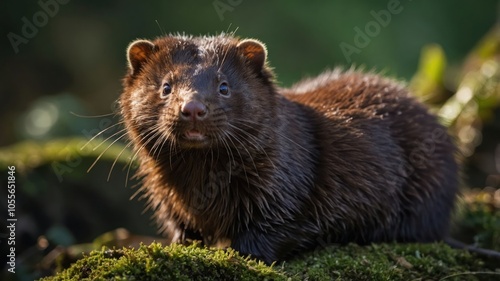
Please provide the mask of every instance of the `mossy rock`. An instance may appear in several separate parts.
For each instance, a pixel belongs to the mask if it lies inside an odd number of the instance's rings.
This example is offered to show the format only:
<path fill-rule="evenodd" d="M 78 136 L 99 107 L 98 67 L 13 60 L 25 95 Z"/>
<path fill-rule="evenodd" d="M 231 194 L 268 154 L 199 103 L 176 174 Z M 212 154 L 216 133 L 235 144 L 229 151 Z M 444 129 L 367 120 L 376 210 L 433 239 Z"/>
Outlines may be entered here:
<path fill-rule="evenodd" d="M 148 246 L 144 245 L 137 249 L 104 249 L 91 253 L 55 276 L 42 279 L 47 280 L 500 280 L 500 264 L 497 269 L 487 267 L 482 260 L 463 250 L 455 250 L 443 244 L 380 244 L 368 246 L 349 245 L 345 246 L 333 246 L 307 254 L 293 261 L 268 266 L 258 261 L 242 256 L 233 250 L 216 250 L 194 245 L 189 246 L 173 245 L 164 247 L 160 244 L 154 243 Z"/>

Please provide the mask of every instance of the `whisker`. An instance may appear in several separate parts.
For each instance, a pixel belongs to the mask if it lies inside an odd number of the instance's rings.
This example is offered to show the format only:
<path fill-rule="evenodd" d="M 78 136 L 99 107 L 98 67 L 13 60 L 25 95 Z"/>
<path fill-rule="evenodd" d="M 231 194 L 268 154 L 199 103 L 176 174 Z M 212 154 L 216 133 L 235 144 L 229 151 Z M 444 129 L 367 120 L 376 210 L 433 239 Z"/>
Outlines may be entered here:
<path fill-rule="evenodd" d="M 168 136 L 172 133 L 170 133 L 170 127 L 168 130 L 169 134 L 167 135 L 166 135 L 163 133 L 161 134 L 160 139 L 163 139 L 161 143 L 159 151 L 163 151 L 164 147 L 164 146 L 168 140 Z M 172 155 L 171 151 L 169 151 L 168 155 L 170 166 L 171 168 L 172 166 L 172 161 L 171 163 Z"/>
<path fill-rule="evenodd" d="M 261 151 L 266 157 L 274 168 L 276 168 L 276 165 L 275 167 L 274 163 L 267 153 L 263 146 L 259 144 L 259 139 L 255 136 L 240 128 L 231 124 L 227 124 L 232 128 L 237 130 L 242 134 L 244 134 L 247 138 L 253 140 L 249 142 L 257 151 Z"/>
<path fill-rule="evenodd" d="M 278 131 L 280 130 L 274 130 L 273 132 L 282 137 L 288 141 L 292 143 L 301 149 L 305 152 L 309 152 L 309 150 L 304 147 L 291 139 L 281 132 Z M 245 120 L 239 119 L 234 121 L 236 122 L 234 123 L 238 123 L 245 126 L 252 128 L 250 125 L 257 125 L 259 124 L 250 120 Z M 267 135 L 265 136 L 272 137 L 270 135 L 265 132 L 261 132 Z M 244 123 L 246 122 L 247 124 Z"/>
<path fill-rule="evenodd" d="M 87 173 L 92 169 L 99 160 L 109 148 L 119 140 L 125 136 L 126 136 L 126 133 L 123 133 L 122 135 L 115 140 L 109 145 L 108 146 L 105 150 L 101 152 L 97 158 L 92 164 L 87 171 Z"/>
<path fill-rule="evenodd" d="M 229 157 L 230 155 L 229 172 L 229 181 L 230 181 L 232 173 L 232 165 L 236 163 L 234 157 L 234 155 L 231 150 L 228 143 L 227 142 L 224 138 L 221 138 L 223 145 L 228 154 Z M 219 155 L 218 156 L 219 158 Z"/>
<path fill-rule="evenodd" d="M 133 142 L 129 141 L 127 145 L 122 149 L 113 162 L 109 172 L 108 174 L 107 181 L 109 181 L 113 170 L 115 165 L 120 157 L 127 148 L 131 146 Z"/>
<path fill-rule="evenodd" d="M 247 184 L 248 182 L 248 187 L 250 187 L 250 183 L 249 181 L 247 172 L 245 168 L 245 162 L 241 154 L 237 148 L 237 147 L 232 140 L 231 135 L 230 136 L 229 132 L 225 131 L 224 133 L 229 141 L 231 142 L 236 149 L 236 151 L 240 158 L 245 176 L 246 180 Z"/>
<path fill-rule="evenodd" d="M 155 132 L 154 127 L 144 136 L 139 135 L 135 138 L 134 139 L 135 143 L 139 137 L 140 138 L 143 140 L 145 140 L 145 138 L 148 138 L 148 140 L 144 142 L 143 143 L 140 148 L 136 150 L 129 162 L 129 163 L 126 176 L 125 186 L 127 186 L 129 177 L 130 175 L 130 171 L 132 167 L 132 163 L 133 163 L 140 152 L 140 151 L 144 149 L 149 142 L 150 142 L 152 138 L 151 139 L 150 135 Z"/>
<path fill-rule="evenodd" d="M 91 149 L 94 151 L 101 146 L 101 145 L 117 135 L 125 132 L 126 134 L 126 128 L 123 129 L 115 133 L 108 137 L 99 144 Z"/>
<path fill-rule="evenodd" d="M 99 118 L 115 115 L 115 113 L 111 113 L 99 115 L 84 115 L 78 114 L 74 112 L 70 111 L 69 113 L 77 117 L 84 118 Z"/>
<path fill-rule="evenodd" d="M 156 158 L 156 161 L 158 161 L 161 153 L 161 150 L 159 150 L 160 145 L 162 141 L 163 140 L 159 137 L 163 134 L 162 133 L 159 126 L 156 126 L 158 127 L 154 129 L 155 133 L 150 137 L 153 139 L 155 139 L 155 141 L 153 145 L 152 146 L 151 155 Z"/>
<path fill-rule="evenodd" d="M 102 130 L 87 141 L 80 149 L 82 150 L 91 142 L 97 137 L 99 136 L 110 129 L 120 125 L 124 123 L 123 121 L 122 121 L 115 124 L 111 125 L 106 128 Z"/>
<path fill-rule="evenodd" d="M 229 46 L 223 46 L 223 56 L 222 61 L 219 66 L 218 71 L 221 71 L 222 68 L 225 62 L 225 61 L 230 49 L 229 50 Z M 225 47 L 225 51 L 224 49 Z"/>

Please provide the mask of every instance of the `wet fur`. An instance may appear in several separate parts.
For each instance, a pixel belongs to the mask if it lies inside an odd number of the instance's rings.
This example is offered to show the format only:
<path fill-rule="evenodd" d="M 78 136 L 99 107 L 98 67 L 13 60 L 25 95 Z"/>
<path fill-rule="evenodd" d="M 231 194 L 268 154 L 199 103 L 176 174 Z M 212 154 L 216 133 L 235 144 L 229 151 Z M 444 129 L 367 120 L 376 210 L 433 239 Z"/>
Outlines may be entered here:
<path fill-rule="evenodd" d="M 375 75 L 352 71 L 329 70 L 316 78 L 307 79 L 288 89 L 280 89 L 275 85 L 272 71 L 265 62 L 261 66 L 255 57 L 238 47 L 243 40 L 226 35 L 210 37 L 166 36 L 153 41 L 150 50 L 147 44 L 138 49 L 131 46 L 129 53 L 136 50 L 124 83 L 124 91 L 120 100 L 121 114 L 140 163 L 138 174 L 143 179 L 142 190 L 162 232 L 174 242 L 182 242 L 189 233 L 200 233 L 207 245 L 226 245 L 269 262 L 291 258 L 298 253 L 326 244 L 354 242 L 362 244 L 385 241 L 428 242 L 440 240 L 447 236 L 450 217 L 457 192 L 457 165 L 454 159 L 455 149 L 444 127 L 397 82 Z M 201 100 L 210 110 L 206 121 L 192 125 L 179 121 L 179 107 L 186 98 Z M 210 143 L 203 147 L 191 147 L 179 141 L 181 134 L 188 126 L 193 126 L 210 136 Z M 228 82 L 231 90 L 230 98 L 220 97 L 214 89 L 221 73 Z M 175 79 L 176 89 L 165 100 L 158 97 L 164 79 Z"/>

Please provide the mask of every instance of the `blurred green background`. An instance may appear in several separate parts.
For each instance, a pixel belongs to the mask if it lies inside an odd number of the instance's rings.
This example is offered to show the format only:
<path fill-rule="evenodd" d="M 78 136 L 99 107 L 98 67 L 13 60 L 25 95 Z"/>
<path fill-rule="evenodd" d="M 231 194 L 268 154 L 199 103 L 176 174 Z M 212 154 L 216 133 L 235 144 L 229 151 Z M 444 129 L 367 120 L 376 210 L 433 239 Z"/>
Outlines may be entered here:
<path fill-rule="evenodd" d="M 482 188 L 489 187 L 491 197 L 499 196 L 500 176 L 500 127 L 498 73 L 499 35 L 496 24 L 498 19 L 498 0 L 468 1 L 398 1 L 394 0 L 336 1 L 250 1 L 241 0 L 191 1 L 97 1 L 58 0 L 24 1 L 3 0 L 0 4 L 2 45 L 0 72 L 0 169 L 7 179 L 7 165 L 16 165 L 17 262 L 19 279 L 29 280 L 53 270 L 51 257 L 47 257 L 56 247 L 90 242 L 104 232 L 123 227 L 138 235 L 156 235 L 149 212 L 142 213 L 145 201 L 131 200 L 136 182 L 131 177 L 135 168 L 127 166 L 129 153 L 121 139 L 111 146 L 111 142 L 116 139 L 120 128 L 112 127 L 84 149 L 80 149 L 94 135 L 118 121 L 114 114 L 115 102 L 121 91 L 121 79 L 126 69 L 125 49 L 129 42 L 138 38 L 152 38 L 170 33 L 204 35 L 236 30 L 237 36 L 257 38 L 267 44 L 270 61 L 282 86 L 288 86 L 303 77 L 316 75 L 328 68 L 353 65 L 407 81 L 419 98 L 428 103 L 457 136 L 466 166 L 464 181 L 466 186 Z M 469 100 L 455 94 L 463 87 L 474 90 Z M 93 162 L 107 147 L 111 147 L 88 173 Z M 356 49 L 347 57 L 342 48 L 348 45 Z M 5 243 L 2 239 L 0 261 L 4 264 Z M 386 14 L 389 10 L 390 18 L 377 19 L 377 15 Z M 1 188 L 0 198 L 6 198 L 6 188 Z M 358 28 L 365 34 L 361 44 Z M 7 201 L 2 199 L 0 205 L 5 210 Z M 108 137 L 109 141 L 97 146 Z"/>

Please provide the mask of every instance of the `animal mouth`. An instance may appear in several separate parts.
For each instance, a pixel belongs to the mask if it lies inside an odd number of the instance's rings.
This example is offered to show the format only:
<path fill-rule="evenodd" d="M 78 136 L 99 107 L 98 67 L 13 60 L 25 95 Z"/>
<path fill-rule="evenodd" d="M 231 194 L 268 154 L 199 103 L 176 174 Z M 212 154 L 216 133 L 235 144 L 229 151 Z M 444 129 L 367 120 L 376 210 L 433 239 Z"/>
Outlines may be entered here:
<path fill-rule="evenodd" d="M 198 130 L 193 129 L 185 132 L 184 136 L 187 140 L 194 141 L 204 141 L 206 138 L 206 136 Z"/>

